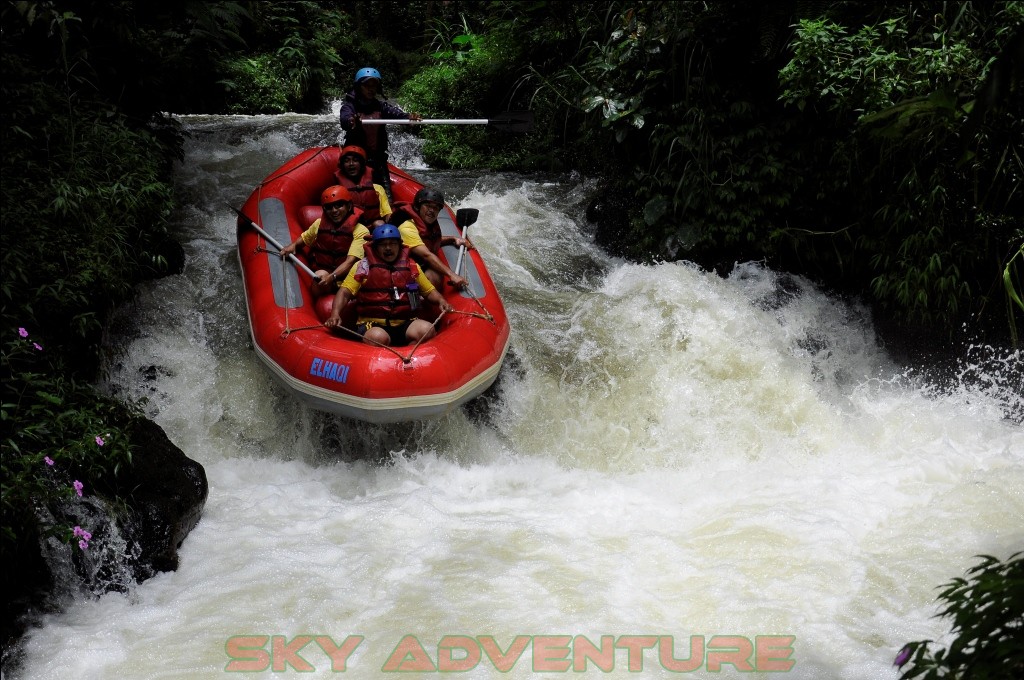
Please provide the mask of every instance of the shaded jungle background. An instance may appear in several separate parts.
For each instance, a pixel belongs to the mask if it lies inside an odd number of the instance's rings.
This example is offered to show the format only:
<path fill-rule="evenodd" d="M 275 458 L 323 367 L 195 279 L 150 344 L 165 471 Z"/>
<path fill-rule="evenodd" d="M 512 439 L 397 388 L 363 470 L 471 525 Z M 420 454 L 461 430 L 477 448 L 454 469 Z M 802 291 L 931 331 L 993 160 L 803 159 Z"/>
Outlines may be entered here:
<path fill-rule="evenodd" d="M 173 114 L 319 112 L 346 93 L 356 69 L 371 64 L 384 73 L 384 94 L 427 117 L 489 117 L 507 110 L 531 110 L 536 124 L 528 135 L 478 128 L 424 127 L 424 158 L 432 167 L 583 173 L 600 179 L 587 211 L 596 242 L 612 253 L 641 261 L 685 259 L 724 274 L 738 262 L 757 260 L 867 302 L 894 354 L 933 366 L 955 360 L 962 346 L 974 342 L 1009 348 L 1019 344 L 1024 238 L 1022 223 L 1024 3 L 870 3 L 782 1 L 754 7 L 744 2 L 367 2 L 358 3 L 278 2 L 3 2 L 2 306 L 3 322 L 3 549 L 19 568 L 5 571 L 5 584 L 28 595 L 13 598 L 5 617 L 11 623 L 36 588 L 47 589 L 47 569 L 32 567 L 40 534 L 59 532 L 38 511 L 65 499 L 72 479 L 90 482 L 130 463 L 133 443 L 125 433 L 141 411 L 93 390 L 109 311 L 131 297 L 136 282 L 181 270 L 183 254 L 167 224 L 176 206 L 169 175 L 184 141 Z M 57 457 L 63 463 L 57 472 L 42 462 Z"/>

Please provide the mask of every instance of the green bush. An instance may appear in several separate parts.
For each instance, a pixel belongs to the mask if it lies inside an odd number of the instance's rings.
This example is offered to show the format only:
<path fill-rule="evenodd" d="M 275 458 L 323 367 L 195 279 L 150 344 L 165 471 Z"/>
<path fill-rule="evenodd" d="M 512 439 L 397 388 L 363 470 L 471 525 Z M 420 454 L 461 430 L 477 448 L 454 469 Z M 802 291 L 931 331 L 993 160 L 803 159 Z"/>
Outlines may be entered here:
<path fill-rule="evenodd" d="M 88 60 L 90 53 L 72 50 L 92 24 L 48 4 L 18 6 L 25 14 L 5 11 L 2 92 L 5 101 L 3 151 L 0 155 L 0 246 L 0 335 L 2 393 L 0 451 L 4 480 L 2 495 L 2 531 L 4 554 L 17 564 L 17 557 L 33 550 L 34 537 L 48 532 L 87 542 L 70 527 L 48 527 L 46 518 L 68 500 L 92 492 L 93 484 L 132 460 L 126 428 L 137 414 L 136 407 L 100 396 L 92 386 L 102 356 L 101 336 L 109 310 L 129 299 L 137 282 L 171 271 L 168 220 L 174 208 L 169 170 L 182 141 L 176 126 L 157 114 L 133 118 L 107 99 L 101 86 L 116 90 Z M 64 60 L 50 61 L 47 50 L 59 52 Z"/>
<path fill-rule="evenodd" d="M 502 74 L 519 67 L 503 60 L 500 52 L 484 37 L 466 33 L 453 37 L 451 44 L 434 53 L 433 62 L 404 83 L 400 91 L 400 99 L 406 107 L 430 118 L 490 118 L 502 113 L 502 103 L 493 96 L 493 85 L 503 82 Z M 504 169 L 523 167 L 525 146 L 523 139 L 481 126 L 427 126 L 421 133 L 425 140 L 423 154 L 426 161 L 437 167 Z"/>
<path fill-rule="evenodd" d="M 910 12 L 855 29 L 825 19 L 801 20 L 792 46 L 793 58 L 780 72 L 783 100 L 803 111 L 833 116 L 833 125 L 850 127 L 852 135 L 844 148 L 854 161 L 825 176 L 837 195 L 848 193 L 840 187 L 852 187 L 860 196 L 846 220 L 852 247 L 839 259 L 869 280 L 873 298 L 909 322 L 943 327 L 992 306 L 1012 239 L 1011 203 L 1015 176 L 1024 169 L 1017 151 L 1024 128 L 1017 111 L 972 118 L 979 90 L 1002 47 L 1024 23 L 1021 3 L 998 3 L 986 11 L 966 5 L 938 15 Z"/>
<path fill-rule="evenodd" d="M 227 75 L 222 82 L 227 89 L 226 105 L 229 113 L 259 113 L 272 114 L 292 111 L 317 113 L 321 111 L 328 97 L 338 96 L 342 90 L 338 83 L 345 82 L 345 63 L 341 55 L 350 52 L 357 41 L 348 15 L 342 10 L 307 1 L 259 2 L 253 4 L 254 31 L 246 53 L 223 59 L 220 69 Z"/>
<path fill-rule="evenodd" d="M 223 67 L 227 75 L 226 84 L 228 88 L 227 103 L 228 113 L 239 114 L 274 114 L 287 112 L 290 108 L 292 88 L 285 77 L 281 63 L 271 54 L 264 54 L 253 57 L 243 56 L 225 63 Z"/>
<path fill-rule="evenodd" d="M 902 668 L 901 679 L 970 678 L 974 680 L 998 680 L 1024 676 L 1024 553 L 1016 553 L 1003 563 L 991 556 L 982 556 L 982 562 L 967 571 L 967 578 L 956 578 L 946 584 L 938 599 L 945 604 L 939 616 L 951 619 L 954 639 L 946 649 L 933 649 L 934 641 L 926 640 L 909 643 L 899 653 L 894 664 Z"/>
<path fill-rule="evenodd" d="M 2 525 L 4 552 L 9 556 L 18 538 L 38 532 L 77 541 L 84 551 L 89 539 L 73 533 L 73 527 L 45 525 L 43 517 L 59 516 L 58 507 L 93 491 L 88 486 L 93 480 L 117 473 L 120 466 L 131 462 L 131 447 L 125 432 L 126 414 L 139 413 L 122 404 L 98 395 L 92 386 L 69 377 L 66 368 L 25 327 L 7 328 L 0 352 L 0 373 L 3 385 L 0 418 L 3 426 L 2 455 Z"/>
<path fill-rule="evenodd" d="M 44 115 L 46 122 L 26 144 L 8 148 L 2 160 L 3 176 L 3 276 L 0 284 L 5 318 L 20 315 L 22 324 L 35 326 L 52 343 L 73 352 L 87 347 L 93 356 L 108 307 L 130 295 L 133 284 L 149 275 L 168 272 L 162 248 L 170 236 L 165 225 L 173 204 L 170 185 L 166 182 L 167 159 L 160 155 L 161 142 L 147 131 L 132 130 L 111 117 L 90 116 L 79 110 L 76 120 L 52 111 Z M 39 144 L 49 145 L 46 151 L 40 151 Z"/>

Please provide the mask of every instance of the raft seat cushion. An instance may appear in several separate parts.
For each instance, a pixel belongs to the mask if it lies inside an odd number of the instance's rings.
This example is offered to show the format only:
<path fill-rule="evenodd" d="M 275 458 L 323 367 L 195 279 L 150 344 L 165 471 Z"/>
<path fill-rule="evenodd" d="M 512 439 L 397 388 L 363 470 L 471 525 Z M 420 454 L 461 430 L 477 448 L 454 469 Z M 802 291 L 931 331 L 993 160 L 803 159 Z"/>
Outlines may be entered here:
<path fill-rule="evenodd" d="M 303 230 L 307 229 L 313 222 L 319 219 L 323 216 L 323 211 L 321 205 L 307 205 L 301 207 L 299 210 L 299 221 L 300 225 Z"/>

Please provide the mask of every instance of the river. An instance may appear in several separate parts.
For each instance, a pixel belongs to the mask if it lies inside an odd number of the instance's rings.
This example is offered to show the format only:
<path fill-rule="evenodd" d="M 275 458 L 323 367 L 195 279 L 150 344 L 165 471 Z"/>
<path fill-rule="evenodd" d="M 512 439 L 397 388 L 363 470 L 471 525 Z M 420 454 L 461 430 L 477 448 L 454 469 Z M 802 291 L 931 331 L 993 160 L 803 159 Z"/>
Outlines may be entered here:
<path fill-rule="evenodd" d="M 892 659 L 907 640 L 948 638 L 949 622 L 935 618 L 938 587 L 977 563 L 978 553 L 1004 559 L 1024 546 L 1024 429 L 1006 414 L 1023 413 L 1019 352 L 996 360 L 983 348 L 940 386 L 887 358 L 862 307 L 829 297 L 802 279 L 746 263 L 724 278 L 685 263 L 635 264 L 609 257 L 595 246 L 583 217 L 587 179 L 430 170 L 419 158 L 414 138 L 399 135 L 392 159 L 446 192 L 451 205 L 481 210 L 472 232 L 511 315 L 512 347 L 498 385 L 487 397 L 437 422 L 368 426 L 308 410 L 288 398 L 253 352 L 247 328 L 230 206 L 241 206 L 256 183 L 303 148 L 338 141 L 334 115 L 261 117 L 182 117 L 191 134 L 176 182 L 185 206 L 176 223 L 188 255 L 184 273 L 147 284 L 112 323 L 108 389 L 138 400 L 178 446 L 205 466 L 211 492 L 201 521 L 180 549 L 180 569 L 99 597 L 83 593 L 27 635 L 17 679 L 220 678 L 237 661 L 297 676 L 331 677 L 341 672 L 324 649 L 339 646 L 346 677 L 381 677 L 401 667 L 414 678 L 457 667 L 465 678 L 552 676 L 579 655 L 587 665 L 574 676 L 615 677 L 667 677 L 700 640 L 709 655 L 689 677 L 896 678 Z M 795 662 L 788 674 L 766 672 L 783 661 Z M 665 663 L 659 652 L 667 641 L 674 650 Z"/>

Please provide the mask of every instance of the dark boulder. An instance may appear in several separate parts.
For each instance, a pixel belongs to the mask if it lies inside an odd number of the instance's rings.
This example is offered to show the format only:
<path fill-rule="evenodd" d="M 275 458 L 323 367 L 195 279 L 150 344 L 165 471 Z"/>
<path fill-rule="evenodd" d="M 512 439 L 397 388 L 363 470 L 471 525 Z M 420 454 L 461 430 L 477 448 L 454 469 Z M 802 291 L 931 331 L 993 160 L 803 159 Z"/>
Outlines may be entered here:
<path fill-rule="evenodd" d="M 98 596 L 107 591 L 126 591 L 133 581 L 139 583 L 159 572 L 177 569 L 179 547 L 199 521 L 209 491 L 203 466 L 185 455 L 167 436 L 161 427 L 148 419 L 131 417 L 126 410 L 123 425 L 133 445 L 132 463 L 121 467 L 115 474 L 85 480 L 87 489 L 94 491 L 86 500 L 59 508 L 37 507 L 34 512 L 58 526 L 76 524 L 76 512 L 95 512 L 90 521 L 94 545 L 104 541 L 120 543 L 122 550 L 97 551 L 114 556 L 108 562 L 88 564 L 84 552 L 53 537 L 40 535 L 35 523 L 20 527 L 4 558 L 5 607 L 2 629 L 4 674 L 18 666 L 21 654 L 20 640 L 26 628 L 36 624 L 42 614 L 61 611 L 75 591 Z"/>
<path fill-rule="evenodd" d="M 157 572 L 175 570 L 178 565 L 178 549 L 199 520 L 208 494 L 208 486 L 204 467 L 186 456 L 168 437 L 160 426 L 146 418 L 133 421 L 129 431 L 132 441 L 136 444 L 131 465 L 120 468 L 106 493 L 121 500 L 127 505 L 129 516 L 120 529 L 124 537 L 138 546 L 138 564 L 133 565 L 137 580 L 141 581 Z"/>

